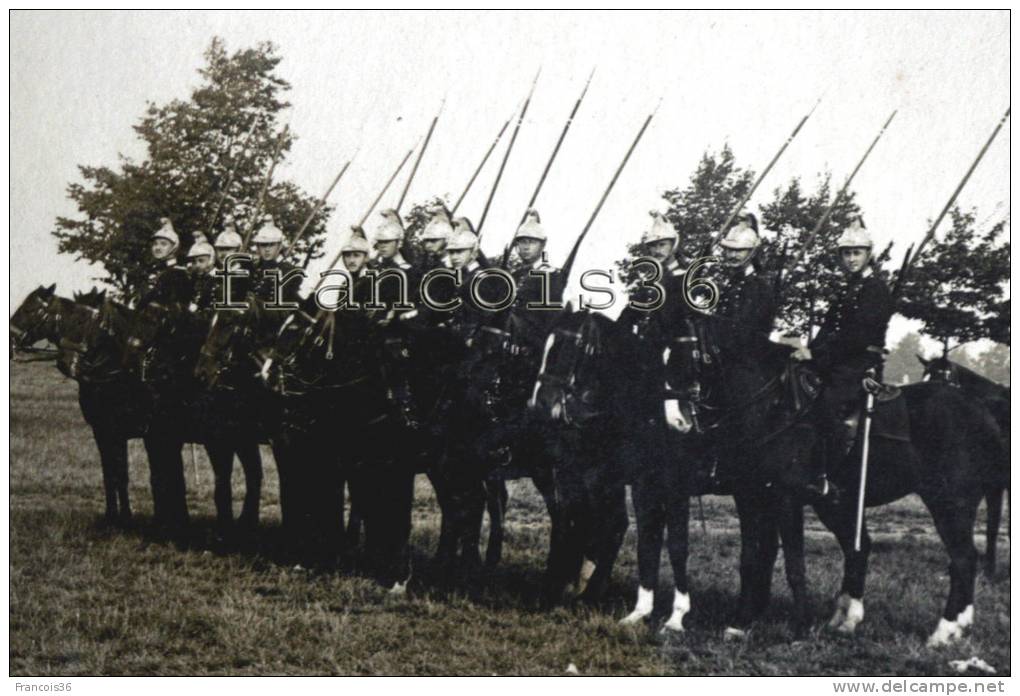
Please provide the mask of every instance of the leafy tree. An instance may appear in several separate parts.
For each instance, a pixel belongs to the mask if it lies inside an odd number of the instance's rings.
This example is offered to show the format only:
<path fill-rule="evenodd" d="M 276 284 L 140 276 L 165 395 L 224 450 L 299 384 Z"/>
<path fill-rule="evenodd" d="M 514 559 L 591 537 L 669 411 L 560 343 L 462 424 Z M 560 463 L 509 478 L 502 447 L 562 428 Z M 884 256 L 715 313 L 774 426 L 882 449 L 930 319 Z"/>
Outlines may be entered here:
<path fill-rule="evenodd" d="M 53 233 L 59 240 L 58 250 L 102 267 L 104 275 L 98 277 L 124 296 L 132 297 L 147 274 L 149 239 L 163 217 L 170 218 L 181 239 L 181 253 L 185 253 L 197 231 L 214 235 L 232 218 L 242 233 L 271 219 L 288 235 L 294 234 L 317 202 L 292 182 L 273 181 L 266 194 L 259 220 L 252 221 L 262 183 L 278 146 L 283 160 L 295 138 L 279 127 L 280 112 L 289 106 L 282 96 L 291 87 L 274 72 L 282 59 L 271 42 L 228 53 L 224 41 L 215 37 L 204 54 L 206 64 L 198 71 L 203 79 L 187 100 L 176 99 L 165 105 L 151 104 L 133 129 L 146 146 L 146 157 L 141 163 L 120 155 L 118 168 L 79 166 L 84 183 L 70 183 L 67 191 L 81 214 L 75 218 L 58 217 Z M 304 254 L 318 255 L 330 209 L 326 206 L 316 214 L 300 242 L 286 253 L 296 258 Z"/>
<path fill-rule="evenodd" d="M 884 378 L 887 382 L 893 383 L 914 382 L 920 381 L 923 374 L 923 367 L 916 357 L 919 355 L 924 356 L 920 333 L 908 333 L 891 349 L 885 361 Z"/>
<path fill-rule="evenodd" d="M 954 342 L 960 344 L 984 338 L 1009 342 L 1008 320 L 1009 304 L 1006 294 L 1010 273 L 1010 244 L 1001 239 L 1007 223 L 1004 219 L 983 234 L 975 226 L 975 211 L 963 212 L 957 207 L 950 212 L 951 226 L 942 239 L 933 240 L 918 259 L 903 284 L 899 311 L 906 316 L 922 320 L 924 333 L 942 343 L 944 354 L 948 354 Z"/>
<path fill-rule="evenodd" d="M 664 216 L 677 229 L 680 239 L 678 254 L 682 263 L 688 263 L 701 256 L 714 235 L 725 221 L 731 209 L 744 195 L 753 183 L 755 176 L 753 171 L 739 169 L 730 146 L 726 143 L 718 153 L 705 152 L 686 187 L 670 189 L 662 194 L 669 206 Z M 628 246 L 628 258 L 618 262 L 617 266 L 625 283 L 632 283 L 635 279 L 635 274 L 631 266 L 632 259 L 644 255 L 639 242 Z"/>

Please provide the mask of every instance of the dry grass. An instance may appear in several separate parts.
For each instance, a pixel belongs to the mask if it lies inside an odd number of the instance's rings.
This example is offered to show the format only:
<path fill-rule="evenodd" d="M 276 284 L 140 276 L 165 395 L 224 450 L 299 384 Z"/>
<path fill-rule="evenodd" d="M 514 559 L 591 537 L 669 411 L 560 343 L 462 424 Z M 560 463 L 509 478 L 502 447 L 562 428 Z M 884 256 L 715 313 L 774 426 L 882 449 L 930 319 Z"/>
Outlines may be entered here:
<path fill-rule="evenodd" d="M 725 499 L 706 499 L 707 532 L 693 522 L 691 571 L 694 604 L 686 636 L 664 640 L 643 628 L 622 628 L 615 623 L 632 600 L 636 572 L 632 526 L 605 603 L 599 610 L 564 608 L 545 613 L 537 611 L 537 592 L 548 535 L 540 499 L 527 482 L 512 483 L 508 543 L 501 568 L 473 596 L 442 597 L 432 589 L 430 559 L 438 531 L 438 511 L 426 480 L 419 480 L 415 511 L 415 577 L 410 598 L 393 600 L 367 579 L 329 574 L 315 575 L 279 566 L 264 554 L 218 556 L 206 550 L 176 551 L 172 546 L 145 543 L 145 527 L 151 511 L 147 467 L 140 441 L 131 445 L 131 493 L 140 528 L 127 534 L 101 527 L 102 497 L 98 453 L 78 410 L 75 387 L 48 364 L 12 364 L 11 410 L 10 673 L 15 674 L 562 674 L 570 662 L 584 674 L 944 674 L 949 660 L 977 656 L 1009 673 L 1009 541 L 1002 539 L 1002 563 L 996 581 L 979 580 L 976 623 L 970 636 L 956 647 L 934 651 L 923 646 L 948 592 L 947 560 L 925 510 L 912 498 L 874 513 L 868 518 L 878 533 L 866 598 L 867 617 L 853 640 L 818 632 L 809 641 L 793 642 L 785 619 L 790 603 L 779 563 L 773 607 L 745 644 L 723 643 L 721 633 L 735 598 L 739 542 L 732 505 Z M 836 542 L 809 516 L 809 580 L 818 624 L 823 624 L 842 568 Z M 188 460 L 189 503 L 197 530 L 208 530 L 213 516 L 211 473 L 202 451 L 195 470 Z M 275 470 L 267 450 L 263 522 L 268 546 L 275 537 L 279 511 Z M 669 563 L 663 563 L 663 598 L 668 601 Z"/>

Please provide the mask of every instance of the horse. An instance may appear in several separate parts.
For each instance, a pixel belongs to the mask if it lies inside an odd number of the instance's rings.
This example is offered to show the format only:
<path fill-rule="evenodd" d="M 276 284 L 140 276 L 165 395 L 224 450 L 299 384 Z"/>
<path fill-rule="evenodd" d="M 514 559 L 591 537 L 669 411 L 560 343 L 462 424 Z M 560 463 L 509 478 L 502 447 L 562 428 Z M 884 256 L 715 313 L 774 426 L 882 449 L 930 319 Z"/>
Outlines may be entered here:
<path fill-rule="evenodd" d="M 252 540 L 259 520 L 263 470 L 259 444 L 269 440 L 259 435 L 265 428 L 264 421 L 269 417 L 261 385 L 257 379 L 258 361 L 252 358 L 251 346 L 255 329 L 251 318 L 255 314 L 233 310 L 219 310 L 214 312 L 194 366 L 194 375 L 201 387 L 194 404 L 198 421 L 203 427 L 202 437 L 214 474 L 214 501 L 216 506 L 218 538 L 224 541 L 236 533 L 241 540 Z M 245 479 L 245 495 L 240 515 L 235 522 L 233 513 L 232 480 L 235 453 L 241 464 Z"/>
<path fill-rule="evenodd" d="M 1008 455 L 1010 448 L 1010 388 L 988 379 L 970 369 L 951 361 L 945 356 L 928 360 L 917 355 L 924 368 L 923 380 L 944 382 L 956 386 L 985 405 L 998 425 L 1004 439 L 1003 452 Z M 986 549 L 984 557 L 984 572 L 989 578 L 995 575 L 997 541 L 1003 507 L 1003 494 L 1009 492 L 1009 478 L 1004 481 L 992 483 L 985 493 L 987 509 L 986 538 Z"/>
<path fill-rule="evenodd" d="M 817 399 L 799 409 L 797 399 L 782 398 L 783 375 L 792 375 L 794 387 L 803 380 L 795 375 L 805 367 L 791 368 L 788 346 L 773 346 L 761 362 L 737 365 L 714 359 L 709 371 L 704 360 L 706 346 L 699 343 L 714 332 L 714 317 L 703 318 L 707 330 L 686 337 L 689 349 L 675 352 L 678 369 L 670 372 L 671 383 L 680 384 L 694 373 L 723 392 L 723 402 L 729 401 L 740 432 L 747 434 L 721 451 L 743 450 L 748 456 L 731 460 L 738 465 L 734 492 L 741 521 L 741 597 L 729 635 L 741 636 L 768 602 L 771 571 L 775 558 L 774 529 L 779 528 L 793 597 L 796 626 L 805 626 L 807 616 L 803 545 L 803 503 L 810 502 L 824 525 L 836 536 L 844 555 L 844 579 L 829 626 L 842 633 L 853 633 L 864 616 L 863 596 L 870 542 L 865 524 L 862 529 L 860 551 L 855 550 L 856 495 L 807 501 L 798 493 L 798 482 L 809 479 L 813 458 L 822 456 L 825 445 L 818 421 Z M 874 508 L 916 492 L 929 510 L 950 557 L 950 591 L 943 614 L 928 644 L 935 646 L 957 640 L 973 621 L 973 597 L 977 554 L 972 539 L 977 506 L 989 481 L 1000 479 L 1005 461 L 998 430 L 986 410 L 959 390 L 942 384 L 929 382 L 904 386 L 899 398 L 880 398 L 872 423 L 865 505 Z M 859 436 L 842 462 L 830 469 L 830 478 L 842 492 L 859 491 L 862 442 Z"/>
<path fill-rule="evenodd" d="M 41 338 L 46 338 L 60 348 L 57 365 L 64 374 L 77 382 L 79 403 L 84 418 L 91 428 L 100 456 L 105 497 L 105 521 L 114 526 L 128 527 L 133 524 L 128 488 L 128 439 L 143 436 L 152 407 L 147 393 L 138 380 L 121 367 L 131 312 L 127 308 L 107 298 L 104 292 L 93 291 L 70 299 L 55 295 L 55 285 L 32 290 L 10 319 L 11 331 L 19 345 L 30 345 Z"/>
<path fill-rule="evenodd" d="M 260 373 L 267 387 L 279 398 L 279 420 L 272 432 L 272 445 L 281 475 L 281 496 L 290 518 L 288 536 L 305 562 L 330 567 L 345 550 L 343 533 L 343 485 L 348 481 L 354 505 L 365 513 L 366 547 L 380 583 L 399 594 L 405 592 L 410 573 L 409 539 L 414 470 L 402 448 L 402 414 L 389 397 L 381 370 L 378 344 L 363 317 L 347 312 L 316 311 L 308 302 L 304 308 L 288 314 L 279 325 L 272 345 L 265 350 Z"/>

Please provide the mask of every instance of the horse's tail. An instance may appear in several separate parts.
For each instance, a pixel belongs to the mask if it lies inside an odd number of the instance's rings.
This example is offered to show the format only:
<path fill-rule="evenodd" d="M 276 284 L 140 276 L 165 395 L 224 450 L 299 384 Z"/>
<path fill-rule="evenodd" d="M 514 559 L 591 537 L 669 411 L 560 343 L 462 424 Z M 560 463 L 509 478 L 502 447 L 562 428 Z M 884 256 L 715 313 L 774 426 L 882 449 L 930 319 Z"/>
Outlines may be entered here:
<path fill-rule="evenodd" d="M 987 521 L 986 522 L 986 542 L 984 562 L 985 574 L 989 577 L 993 577 L 996 569 L 996 555 L 997 543 L 1004 503 L 1004 494 L 1008 496 L 1008 486 L 990 486 L 985 492 Z"/>

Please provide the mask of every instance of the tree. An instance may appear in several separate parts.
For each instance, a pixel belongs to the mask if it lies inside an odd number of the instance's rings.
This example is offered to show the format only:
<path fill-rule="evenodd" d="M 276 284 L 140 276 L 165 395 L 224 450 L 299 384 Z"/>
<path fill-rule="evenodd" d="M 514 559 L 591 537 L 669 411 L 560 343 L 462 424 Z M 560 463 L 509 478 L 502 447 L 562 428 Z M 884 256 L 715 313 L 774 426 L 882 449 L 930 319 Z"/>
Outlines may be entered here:
<path fill-rule="evenodd" d="M 784 272 L 781 304 L 777 316 L 777 328 L 789 335 L 811 336 L 845 278 L 840 263 L 836 242 L 843 230 L 862 214 L 854 191 L 847 190 L 804 252 L 803 257 L 791 268 L 805 244 L 809 243 L 808 236 L 828 209 L 833 195 L 831 173 L 819 174 L 817 188 L 813 194 L 807 194 L 796 177 L 785 186 L 775 189 L 772 201 L 761 208 L 761 220 L 764 228 L 774 231 L 775 237 L 764 235 L 762 252 L 767 269 L 774 273 Z M 875 266 L 880 269 L 889 257 L 889 247 L 875 254 Z"/>
<path fill-rule="evenodd" d="M 924 350 L 921 343 L 921 336 L 917 333 L 908 333 L 891 349 L 885 361 L 884 378 L 887 382 L 894 383 L 915 382 L 920 381 L 923 374 L 923 365 L 918 361 L 917 356 L 924 356 Z"/>
<path fill-rule="evenodd" d="M 141 163 L 119 155 L 119 168 L 78 166 L 84 182 L 68 184 L 68 196 L 78 205 L 79 218 L 58 217 L 53 233 L 59 240 L 58 250 L 102 267 L 105 275 L 98 277 L 123 296 L 132 297 L 147 274 L 149 243 L 161 217 L 170 218 L 181 239 L 181 254 L 187 251 L 197 231 L 214 236 L 231 217 L 241 233 L 272 218 L 287 235 L 294 235 L 317 201 L 291 182 L 274 180 L 268 189 L 258 220 L 253 220 L 260 189 L 278 145 L 282 161 L 295 139 L 280 129 L 279 113 L 290 105 L 281 98 L 291 86 L 274 72 L 282 59 L 269 42 L 228 54 L 223 40 L 215 37 L 205 52 L 205 66 L 198 71 L 203 80 L 186 101 L 178 99 L 162 106 L 151 103 L 134 129 L 146 146 L 146 157 Z M 327 205 L 316 214 L 300 242 L 286 253 L 296 258 L 303 254 L 318 255 L 330 210 Z"/>
<path fill-rule="evenodd" d="M 755 179 L 753 171 L 740 169 L 736 164 L 735 157 L 728 144 L 724 144 L 722 150 L 717 153 L 705 152 L 686 187 L 671 189 L 662 194 L 669 206 L 664 216 L 678 231 L 680 239 L 678 254 L 682 263 L 688 263 L 700 256 L 733 207 L 749 189 Z M 631 266 L 632 259 L 643 255 L 640 243 L 628 246 L 628 258 L 616 263 L 625 284 L 635 281 L 635 274 Z"/>
<path fill-rule="evenodd" d="M 981 339 L 1009 341 L 1007 285 L 1010 275 L 1010 246 L 1008 241 L 1001 240 L 1007 221 L 1003 220 L 984 233 L 979 233 L 975 224 L 976 211 L 963 212 L 955 206 L 950 212 L 951 226 L 943 238 L 934 240 L 919 257 L 903 284 L 899 311 L 906 317 L 922 320 L 924 333 L 942 343 L 944 356 L 950 351 L 953 343 L 960 344 Z"/>

